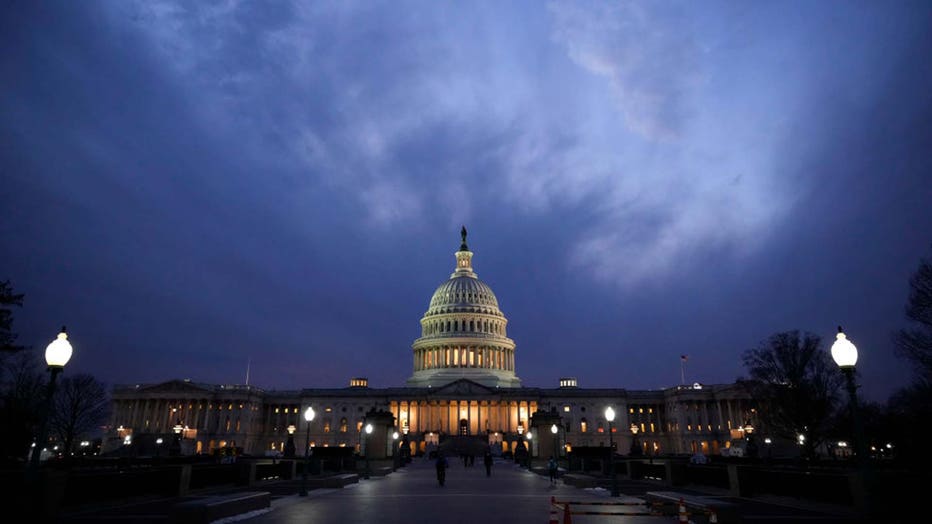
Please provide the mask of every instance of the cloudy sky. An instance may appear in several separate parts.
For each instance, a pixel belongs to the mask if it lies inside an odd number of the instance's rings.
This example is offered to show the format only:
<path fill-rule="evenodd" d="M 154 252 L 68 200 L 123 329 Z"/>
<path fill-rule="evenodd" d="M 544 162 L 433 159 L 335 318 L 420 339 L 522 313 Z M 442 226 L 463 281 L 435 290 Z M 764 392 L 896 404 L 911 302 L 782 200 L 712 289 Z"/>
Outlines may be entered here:
<path fill-rule="evenodd" d="M 267 388 L 344 387 L 351 376 L 368 376 L 373 387 L 398 386 L 412 373 L 410 349 L 432 292 L 452 272 L 460 225 L 468 226 L 475 270 L 496 292 L 517 346 L 517 372 L 527 386 L 555 387 L 559 376 L 577 376 L 580 385 L 656 389 L 680 383 L 680 355 L 688 354 L 687 381 L 727 383 L 744 374 L 739 355 L 779 330 L 814 331 L 830 342 L 839 323 L 859 347 L 864 393 L 878 401 L 909 380 L 909 366 L 892 354 L 891 331 L 903 326 L 908 277 L 932 248 L 932 4 L 920 2 L 185 2 L 5 2 L 0 17 L 0 275 L 27 296 L 13 327 L 39 353 L 66 323 L 76 350 L 69 370 L 91 372 L 111 384 L 183 379 L 241 384 L 251 359 L 251 383 Z"/>

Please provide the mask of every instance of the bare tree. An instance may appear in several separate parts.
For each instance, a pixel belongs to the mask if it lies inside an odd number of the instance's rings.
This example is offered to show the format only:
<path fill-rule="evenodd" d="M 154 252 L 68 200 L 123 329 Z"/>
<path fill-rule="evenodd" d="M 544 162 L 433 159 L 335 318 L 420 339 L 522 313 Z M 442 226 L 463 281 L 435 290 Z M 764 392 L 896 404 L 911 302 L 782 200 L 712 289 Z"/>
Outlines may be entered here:
<path fill-rule="evenodd" d="M 12 311 L 11 306 L 16 306 L 21 307 L 24 295 L 14 293 L 11 283 L 8 280 L 0 282 L 0 351 L 16 351 L 24 348 L 13 344 L 17 336 L 12 330 Z"/>
<path fill-rule="evenodd" d="M 760 416 L 768 431 L 785 439 L 796 440 L 798 434 L 805 435 L 804 447 L 807 455 L 812 455 L 816 447 L 823 441 L 832 425 L 839 391 L 844 379 L 837 366 L 831 362 L 827 352 L 822 347 L 820 337 L 810 333 L 800 334 L 799 330 L 773 334 L 757 348 L 746 351 L 742 357 L 751 379 L 747 384 L 760 404 Z"/>
<path fill-rule="evenodd" d="M 910 279 L 910 290 L 905 313 L 911 324 L 910 328 L 900 330 L 894 337 L 897 347 L 897 353 L 913 362 L 919 379 L 932 384 L 932 259 L 922 259 L 917 270 Z"/>
<path fill-rule="evenodd" d="M 45 376 L 31 352 L 24 351 L 13 355 L 6 355 L 0 362 L 0 429 L 0 448 L 5 459 L 15 461 L 25 459 L 42 414 L 42 402 L 45 396 Z"/>
<path fill-rule="evenodd" d="M 107 420 L 109 408 L 109 397 L 105 385 L 90 374 L 77 374 L 70 376 L 63 377 L 55 395 L 54 404 L 50 427 L 63 444 L 64 454 L 70 453 L 75 440 L 90 434 Z"/>

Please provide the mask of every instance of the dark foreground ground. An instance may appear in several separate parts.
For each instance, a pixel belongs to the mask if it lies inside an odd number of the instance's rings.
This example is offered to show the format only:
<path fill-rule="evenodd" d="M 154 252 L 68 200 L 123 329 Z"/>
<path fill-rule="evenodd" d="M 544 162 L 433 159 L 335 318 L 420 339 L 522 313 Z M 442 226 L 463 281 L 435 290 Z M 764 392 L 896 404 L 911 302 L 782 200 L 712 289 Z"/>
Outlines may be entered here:
<path fill-rule="evenodd" d="M 502 523 L 515 524 L 543 524 L 550 521 L 551 499 L 577 501 L 610 501 L 605 489 L 578 489 L 559 482 L 552 486 L 548 479 L 507 462 L 497 462 L 489 478 L 481 465 L 466 468 L 455 463 L 448 471 L 446 487 L 438 486 L 433 465 L 418 459 L 408 466 L 384 477 L 373 477 L 342 489 L 323 489 L 311 491 L 308 497 L 296 497 L 299 481 L 277 481 L 246 488 L 212 489 L 211 494 L 241 491 L 269 491 L 273 498 L 271 511 L 239 521 L 250 524 L 359 523 L 398 524 L 460 522 L 478 524 Z M 738 504 L 742 521 L 749 524 L 803 522 L 817 524 L 841 524 L 861 521 L 848 508 L 816 506 L 796 500 L 731 498 L 722 494 L 721 499 Z M 60 524 L 108 523 L 119 524 L 166 524 L 172 504 L 206 494 L 198 493 L 188 497 L 136 501 L 106 508 L 85 508 L 60 517 Z M 572 522 L 579 524 L 618 522 L 631 523 L 653 523 L 676 522 L 676 517 L 606 516 L 572 515 Z M 618 480 L 623 500 L 634 500 L 649 491 L 672 490 L 652 482 Z M 920 522 L 907 516 L 913 512 L 907 504 L 891 505 L 883 522 Z M 645 510 L 638 506 L 577 506 L 592 511 L 630 512 Z M 677 488 L 679 492 L 709 495 L 709 493 Z M 697 523 L 705 522 L 703 515 L 692 518 Z M 558 512 L 558 521 L 563 524 L 563 516 L 561 508 Z"/>

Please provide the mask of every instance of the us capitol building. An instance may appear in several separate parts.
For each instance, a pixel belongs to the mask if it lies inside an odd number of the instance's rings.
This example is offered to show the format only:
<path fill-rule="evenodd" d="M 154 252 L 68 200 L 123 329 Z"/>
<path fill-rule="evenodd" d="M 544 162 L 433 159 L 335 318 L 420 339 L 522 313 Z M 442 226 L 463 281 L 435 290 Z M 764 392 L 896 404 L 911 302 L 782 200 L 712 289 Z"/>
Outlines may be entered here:
<path fill-rule="evenodd" d="M 264 390 L 251 385 L 215 385 L 182 380 L 114 387 L 111 425 L 104 439 L 104 451 L 113 450 L 138 438 L 154 439 L 180 433 L 187 453 L 209 453 L 231 447 L 256 456 L 284 451 L 290 430 L 305 438 L 304 410 L 311 405 L 317 414 L 309 426 L 311 446 L 360 448 L 366 415 L 386 411 L 394 417 L 391 422 L 412 454 L 419 454 L 449 435 L 471 436 L 488 442 L 494 450 L 511 451 L 531 433 L 555 440 L 564 452 L 576 446 L 609 446 L 609 430 L 604 410 L 610 406 L 618 413 L 611 427 L 614 444 L 622 451 L 640 446 L 645 454 L 702 452 L 716 455 L 743 436 L 745 424 L 757 419 L 750 396 L 738 384 L 677 386 L 662 390 L 637 391 L 620 388 L 579 388 L 576 378 L 561 378 L 554 388 L 524 387 L 516 373 L 516 343 L 507 336 L 507 320 L 492 289 L 479 279 L 472 266 L 473 252 L 468 249 L 464 227 L 453 274 L 436 289 L 421 320 L 421 336 L 412 343 L 413 372 L 403 387 L 370 388 L 366 378 L 351 378 L 347 388 L 307 388 L 300 390 Z M 532 446 L 545 445 L 552 440 L 531 439 Z"/>

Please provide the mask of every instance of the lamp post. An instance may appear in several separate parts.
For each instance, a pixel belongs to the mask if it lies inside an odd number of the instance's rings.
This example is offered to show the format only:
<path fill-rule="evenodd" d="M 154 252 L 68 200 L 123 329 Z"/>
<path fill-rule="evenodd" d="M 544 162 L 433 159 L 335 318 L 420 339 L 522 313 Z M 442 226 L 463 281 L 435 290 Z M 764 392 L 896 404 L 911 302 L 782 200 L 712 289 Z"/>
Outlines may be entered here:
<path fill-rule="evenodd" d="M 631 456 L 640 456 L 642 453 L 641 447 L 637 435 L 639 430 L 639 426 L 635 423 L 632 423 L 629 428 L 632 434 L 632 441 L 630 453 Z"/>
<path fill-rule="evenodd" d="M 746 442 L 746 446 L 747 456 L 750 458 L 757 458 L 757 447 L 753 440 L 752 435 L 755 429 L 750 420 L 747 420 L 743 428 Z"/>
<path fill-rule="evenodd" d="M 156 458 L 159 459 L 160 457 L 160 453 L 161 445 L 163 444 L 163 440 L 160 436 L 159 438 L 157 438 L 155 442 L 156 444 Z"/>
<path fill-rule="evenodd" d="M 611 495 L 616 497 L 619 496 L 619 492 L 614 463 L 614 448 L 612 430 L 612 423 L 615 417 L 615 410 L 610 406 L 605 409 L 604 415 L 608 423 L 609 439 L 610 439 L 609 454 L 609 463 L 612 480 L 612 488 Z"/>
<path fill-rule="evenodd" d="M 858 413 L 857 388 L 855 381 L 855 367 L 858 355 L 856 346 L 848 340 L 840 325 L 835 340 L 831 348 L 831 355 L 845 376 L 847 389 L 849 396 L 851 417 L 854 423 L 854 448 L 858 464 L 864 464 L 867 460 L 862 424 Z"/>
<path fill-rule="evenodd" d="M 366 434 L 365 439 L 365 471 L 364 478 L 369 480 L 370 476 L 369 450 L 369 435 L 373 432 L 373 427 L 371 423 L 367 423 L 364 429 Z"/>
<path fill-rule="evenodd" d="M 45 356 L 50 376 L 45 402 L 45 407 L 41 424 L 36 437 L 36 445 L 33 449 L 30 464 L 30 468 L 35 474 L 38 470 L 41 451 L 45 445 L 48 438 L 48 420 L 50 416 L 55 392 L 56 379 L 72 356 L 73 348 L 67 339 L 66 328 L 63 326 L 56 339 L 47 346 Z"/>
<path fill-rule="evenodd" d="M 294 434 L 297 428 L 294 424 L 289 424 L 286 429 L 288 434 L 288 439 L 286 443 L 285 448 L 283 452 L 284 457 L 288 458 L 292 458 L 295 456 L 296 450 L 294 442 Z"/>
<path fill-rule="evenodd" d="M 530 470 L 531 464 L 530 466 L 531 460 L 531 452 L 532 444 L 531 444 L 533 436 L 531 431 L 529 429 L 526 435 L 527 444 L 526 467 Z"/>
<path fill-rule="evenodd" d="M 393 464 L 393 472 L 397 471 L 398 463 L 398 442 L 399 434 L 396 430 L 392 434 L 393 443 L 392 444 L 393 454 L 392 452 Z"/>
<path fill-rule="evenodd" d="M 558 433 L 559 429 L 557 425 L 553 424 L 550 429 L 553 436 L 554 460 L 559 461 L 558 442 L 559 438 L 558 437 Z"/>
<path fill-rule="evenodd" d="M 304 418 L 306 422 L 306 439 L 304 449 L 304 455 L 305 461 L 302 476 L 302 480 L 299 493 L 299 496 L 307 496 L 307 481 L 310 463 L 310 440 L 309 436 L 311 423 L 315 416 L 315 412 L 310 405 L 304 412 Z"/>

